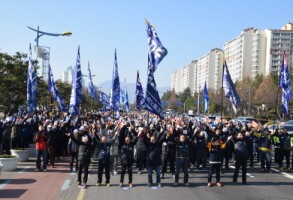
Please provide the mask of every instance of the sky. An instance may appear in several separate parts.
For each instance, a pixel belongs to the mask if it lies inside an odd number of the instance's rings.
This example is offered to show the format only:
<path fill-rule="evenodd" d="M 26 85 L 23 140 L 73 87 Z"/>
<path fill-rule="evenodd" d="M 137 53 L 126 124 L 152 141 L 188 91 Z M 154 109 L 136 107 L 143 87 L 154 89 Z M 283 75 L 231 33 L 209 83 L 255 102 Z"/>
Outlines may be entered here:
<path fill-rule="evenodd" d="M 155 75 L 156 82 L 158 87 L 171 86 L 171 73 L 179 68 L 190 64 L 193 60 L 203 57 L 213 48 L 223 48 L 224 43 L 238 36 L 242 30 L 251 27 L 262 29 L 278 29 L 289 22 L 293 22 L 292 1 L 286 0 L 279 2 L 261 0 L 257 1 L 253 0 L 239 1 L 226 0 L 222 1 L 214 0 L 199 1 L 191 0 L 150 0 L 146 1 L 130 0 L 88 0 L 84 1 L 72 0 L 52 0 L 48 1 L 30 0 L 26 1 L 10 0 L 1 2 L 0 12 L 2 17 L 0 33 L 0 52 L 13 55 L 17 52 L 28 53 L 30 44 L 35 45 L 36 32 L 31 31 L 27 26 L 35 28 L 39 26 L 41 31 L 53 33 L 72 32 L 70 37 L 60 37 L 42 36 L 39 40 L 39 46 L 50 47 L 50 62 L 55 80 L 61 78 L 61 74 L 69 66 L 75 66 L 78 46 L 80 44 L 81 65 L 83 74 L 87 74 L 87 63 L 90 62 L 91 70 L 94 75 L 93 80 L 95 85 L 112 79 L 112 71 L 114 60 L 114 50 L 117 49 L 117 53 L 120 82 L 126 81 L 130 83 L 136 83 L 136 71 L 139 69 L 142 85 L 146 85 L 147 71 L 147 55 L 149 48 L 147 42 L 146 28 L 144 18 L 156 27 L 156 31 L 162 43 L 169 53 L 159 65 Z"/>

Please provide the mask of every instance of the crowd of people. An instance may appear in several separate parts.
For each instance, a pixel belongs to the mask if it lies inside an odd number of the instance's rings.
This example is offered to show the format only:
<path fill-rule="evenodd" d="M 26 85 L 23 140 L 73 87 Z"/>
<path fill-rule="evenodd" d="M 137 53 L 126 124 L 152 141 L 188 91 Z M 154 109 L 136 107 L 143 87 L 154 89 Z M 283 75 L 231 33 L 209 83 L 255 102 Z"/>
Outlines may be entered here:
<path fill-rule="evenodd" d="M 77 173 L 78 188 L 85 188 L 88 181 L 88 175 L 90 163 L 94 159 L 98 161 L 98 174 L 96 186 L 102 186 L 103 174 L 105 174 L 105 185 L 110 186 L 111 174 L 117 174 L 119 166 L 121 166 L 119 187 L 126 185 L 133 188 L 133 164 L 138 170 L 138 175 L 147 170 L 148 176 L 147 185 L 161 187 L 165 174 L 169 172 L 174 177 L 174 186 L 179 185 L 179 173 L 183 172 L 183 184 L 189 187 L 189 175 L 191 167 L 197 170 L 208 170 L 207 179 L 207 186 L 211 188 L 213 174 L 217 175 L 215 185 L 221 188 L 221 169 L 229 169 L 229 162 L 232 158 L 236 162 L 232 181 L 236 186 L 239 172 L 242 171 L 242 184 L 248 184 L 246 177 L 247 165 L 254 169 L 256 161 L 260 163 L 260 173 L 271 173 L 272 157 L 272 150 L 274 150 L 274 160 L 281 170 L 287 170 L 293 167 L 293 153 L 290 159 L 293 145 L 293 139 L 286 129 L 276 129 L 272 134 L 269 129 L 265 128 L 254 122 L 250 124 L 228 121 L 219 117 L 212 121 L 207 117 L 200 120 L 186 116 L 169 116 L 164 119 L 160 119 L 147 113 L 137 112 L 122 115 L 118 118 L 113 117 L 111 112 L 106 112 L 86 113 L 74 117 L 68 116 L 64 113 L 50 117 L 44 114 L 39 114 L 32 117 L 25 115 L 17 115 L 10 117 L 4 117 L 0 122 L 0 154 L 11 154 L 10 149 L 21 148 L 28 148 L 30 143 L 35 143 L 36 153 L 36 171 L 47 171 L 48 167 L 54 168 L 56 159 L 70 155 L 69 171 Z M 126 172 L 128 176 L 128 184 L 124 184 Z M 153 179 L 153 171 L 156 175 L 155 185 Z M 283 168 L 284 157 L 286 161 Z"/>

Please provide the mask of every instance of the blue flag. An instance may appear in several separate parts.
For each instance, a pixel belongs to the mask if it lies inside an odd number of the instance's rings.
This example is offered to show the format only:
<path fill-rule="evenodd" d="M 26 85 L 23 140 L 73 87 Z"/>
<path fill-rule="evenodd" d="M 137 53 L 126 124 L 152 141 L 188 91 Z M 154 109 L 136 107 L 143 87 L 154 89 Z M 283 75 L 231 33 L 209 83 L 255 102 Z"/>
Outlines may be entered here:
<path fill-rule="evenodd" d="M 109 101 L 110 103 L 109 96 L 103 92 L 100 92 L 99 97 L 99 101 L 102 102 L 103 106 L 104 108 L 105 106 L 105 108 L 109 106 L 110 105 Z"/>
<path fill-rule="evenodd" d="M 37 78 L 35 69 L 32 58 L 32 53 L 31 46 L 30 44 L 29 51 L 29 57 L 27 79 L 27 94 L 28 110 L 28 114 L 32 114 L 36 109 L 36 94 L 38 89 L 37 88 Z"/>
<path fill-rule="evenodd" d="M 116 50 L 115 48 L 114 61 L 113 69 L 112 82 L 112 86 L 111 99 L 110 103 L 111 109 L 113 109 L 115 111 L 119 111 L 120 107 L 120 83 L 118 71 L 118 66 L 117 59 Z"/>
<path fill-rule="evenodd" d="M 51 92 L 55 101 L 57 101 L 59 105 L 61 111 L 66 112 L 67 112 L 67 108 L 63 101 L 63 100 L 60 94 L 54 81 L 53 74 L 50 66 L 49 64 L 48 76 L 48 80 L 49 92 Z"/>
<path fill-rule="evenodd" d="M 235 113 L 237 113 L 237 106 L 238 106 L 240 102 L 240 98 L 236 91 L 230 75 L 228 69 L 226 62 L 227 61 L 224 61 L 223 68 L 222 84 L 224 91 L 225 97 L 229 99 L 232 104 L 232 107 Z"/>
<path fill-rule="evenodd" d="M 148 39 L 149 51 L 149 58 L 152 65 L 150 66 L 153 68 L 152 71 L 155 72 L 159 63 L 160 63 L 167 54 L 168 53 L 167 50 L 162 44 L 156 32 L 154 27 L 146 20 L 146 27 Z"/>
<path fill-rule="evenodd" d="M 206 113 L 208 111 L 209 99 L 208 90 L 206 84 L 206 83 L 205 81 L 204 90 L 203 96 L 204 102 L 204 112 Z"/>
<path fill-rule="evenodd" d="M 154 77 L 153 67 L 150 62 L 150 60 L 149 58 L 148 76 L 146 93 L 145 100 L 145 109 L 152 113 L 157 115 L 162 118 L 164 117 L 163 111 L 159 95 Z"/>
<path fill-rule="evenodd" d="M 128 94 L 126 81 L 125 79 L 125 83 L 124 96 L 124 101 L 123 102 L 125 111 L 128 112 L 130 111 L 129 104 Z"/>
<path fill-rule="evenodd" d="M 96 91 L 93 83 L 92 78 L 90 67 L 90 65 L 88 62 L 88 92 L 89 96 L 93 99 L 95 99 L 96 95 Z"/>
<path fill-rule="evenodd" d="M 139 111 L 142 108 L 144 108 L 145 102 L 145 101 L 142 85 L 140 81 L 139 74 L 138 70 L 137 72 L 137 76 L 136 87 L 136 107 Z"/>
<path fill-rule="evenodd" d="M 164 117 L 161 103 L 159 95 L 154 77 L 154 73 L 156 70 L 158 65 L 168 53 L 167 50 L 162 44 L 153 26 L 146 20 L 146 28 L 147 32 L 149 49 L 148 60 L 148 76 L 146 93 L 145 100 L 145 108 L 152 113 L 156 114 L 157 115 L 162 118 Z"/>
<path fill-rule="evenodd" d="M 124 104 L 125 93 L 123 89 L 121 89 L 120 92 L 120 104 L 121 104 L 125 105 Z"/>
<path fill-rule="evenodd" d="M 78 51 L 76 63 L 74 70 L 72 88 L 70 102 L 70 112 L 72 116 L 77 115 L 78 115 L 79 111 L 79 105 L 82 99 L 82 77 L 80 59 L 80 49 L 78 46 Z"/>
<path fill-rule="evenodd" d="M 280 76 L 279 88 L 280 86 L 282 89 L 282 107 L 285 114 L 288 115 L 289 113 L 289 104 L 290 100 L 292 97 L 292 92 L 291 88 L 290 75 L 289 70 L 288 63 L 285 52 L 284 51 L 283 57 L 283 61 Z"/>

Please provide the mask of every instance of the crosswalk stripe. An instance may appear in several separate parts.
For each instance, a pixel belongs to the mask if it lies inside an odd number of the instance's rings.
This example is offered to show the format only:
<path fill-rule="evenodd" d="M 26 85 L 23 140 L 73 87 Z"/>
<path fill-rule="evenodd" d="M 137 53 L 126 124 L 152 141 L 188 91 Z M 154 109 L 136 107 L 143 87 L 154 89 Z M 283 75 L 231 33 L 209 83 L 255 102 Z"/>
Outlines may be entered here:
<path fill-rule="evenodd" d="M 283 175 L 288 178 L 293 179 L 293 175 L 287 174 L 289 173 L 282 172 L 279 170 L 272 168 L 271 168 L 273 171 L 281 173 Z"/>

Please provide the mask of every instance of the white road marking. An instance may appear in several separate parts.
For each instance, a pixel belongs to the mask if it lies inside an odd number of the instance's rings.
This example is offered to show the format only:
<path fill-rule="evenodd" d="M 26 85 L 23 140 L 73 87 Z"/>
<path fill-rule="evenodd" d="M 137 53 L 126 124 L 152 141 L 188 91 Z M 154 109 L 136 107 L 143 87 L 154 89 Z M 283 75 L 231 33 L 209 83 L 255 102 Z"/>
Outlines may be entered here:
<path fill-rule="evenodd" d="M 70 180 L 65 180 L 65 181 L 61 189 L 62 190 L 67 190 L 69 188 Z"/>
<path fill-rule="evenodd" d="M 256 177 L 250 174 L 251 173 L 246 173 L 247 176 L 251 178 L 255 178 Z M 231 166 L 231 165 L 229 166 L 233 169 L 235 169 L 235 166 Z M 239 172 L 242 172 L 242 170 L 239 170 Z"/>
<path fill-rule="evenodd" d="M 287 178 L 293 179 L 293 175 L 287 174 L 289 173 L 282 172 L 279 170 L 272 168 L 271 168 L 273 171 L 278 172 L 285 176 Z"/>
<path fill-rule="evenodd" d="M 23 169 L 16 173 L 21 173 L 25 172 L 29 167 L 30 169 L 30 166 L 25 166 L 27 167 L 23 167 L 25 168 Z"/>

